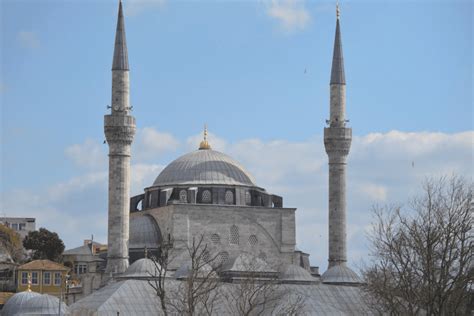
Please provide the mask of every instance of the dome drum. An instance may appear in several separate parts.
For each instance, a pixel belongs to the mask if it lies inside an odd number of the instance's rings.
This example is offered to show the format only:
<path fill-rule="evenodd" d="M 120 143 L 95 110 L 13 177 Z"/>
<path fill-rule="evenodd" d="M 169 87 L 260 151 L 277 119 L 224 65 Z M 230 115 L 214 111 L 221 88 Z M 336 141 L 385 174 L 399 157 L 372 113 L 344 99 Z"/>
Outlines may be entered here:
<path fill-rule="evenodd" d="M 130 211 L 133 212 L 161 207 L 171 204 L 208 204 L 229 205 L 283 208 L 282 196 L 268 194 L 264 189 L 232 186 L 213 186 L 205 185 L 197 187 L 180 186 L 161 188 L 152 187 L 147 189 L 145 193 L 132 197 L 130 201 Z"/>

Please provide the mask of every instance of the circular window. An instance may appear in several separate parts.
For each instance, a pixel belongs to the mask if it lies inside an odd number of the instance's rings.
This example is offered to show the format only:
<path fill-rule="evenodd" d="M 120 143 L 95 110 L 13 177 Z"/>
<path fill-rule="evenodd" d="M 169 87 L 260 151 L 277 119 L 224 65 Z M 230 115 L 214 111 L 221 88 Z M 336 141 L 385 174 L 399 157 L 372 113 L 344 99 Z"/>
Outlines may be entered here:
<path fill-rule="evenodd" d="M 226 190 L 225 197 L 225 203 L 228 204 L 234 204 L 234 195 L 232 191 L 228 190 L 227 192 Z"/>
<path fill-rule="evenodd" d="M 203 203 L 211 203 L 211 192 L 208 190 L 204 190 L 202 193 L 201 199 Z"/>
<path fill-rule="evenodd" d="M 230 228 L 230 234 L 229 243 L 232 244 L 238 245 L 239 243 L 239 230 L 237 226 L 233 225 Z"/>
<path fill-rule="evenodd" d="M 180 202 L 185 203 L 187 203 L 187 191 L 185 190 L 181 190 L 179 194 L 179 198 Z"/>
<path fill-rule="evenodd" d="M 258 242 L 257 236 L 255 235 L 250 235 L 248 241 L 251 246 L 255 246 Z"/>
<path fill-rule="evenodd" d="M 217 234 L 215 233 L 210 236 L 211 241 L 215 244 L 219 244 L 220 242 L 220 236 Z"/>
<path fill-rule="evenodd" d="M 218 254 L 217 261 L 220 264 L 224 264 L 228 261 L 229 257 L 229 253 L 224 251 L 225 252 L 221 252 Z"/>
<path fill-rule="evenodd" d="M 249 192 L 245 192 L 245 203 L 246 205 L 250 205 L 251 203 L 251 196 Z"/>

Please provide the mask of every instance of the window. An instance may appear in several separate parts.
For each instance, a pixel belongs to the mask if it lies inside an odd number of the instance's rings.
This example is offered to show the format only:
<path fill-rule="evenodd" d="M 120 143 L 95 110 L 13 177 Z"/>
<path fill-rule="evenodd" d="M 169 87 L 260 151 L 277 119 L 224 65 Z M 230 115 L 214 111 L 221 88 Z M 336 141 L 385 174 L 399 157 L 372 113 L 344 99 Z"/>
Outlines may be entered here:
<path fill-rule="evenodd" d="M 185 203 L 187 203 L 187 191 L 185 190 L 181 190 L 179 193 L 179 198 L 180 202 Z"/>
<path fill-rule="evenodd" d="M 61 273 L 59 272 L 55 272 L 54 275 L 54 285 L 59 286 L 61 285 Z"/>
<path fill-rule="evenodd" d="M 210 238 L 213 243 L 215 244 L 219 244 L 220 242 L 220 236 L 218 234 L 214 233 L 215 234 L 212 234 Z"/>
<path fill-rule="evenodd" d="M 20 223 L 19 225 L 19 229 L 20 231 L 25 230 L 26 224 L 24 223 Z"/>
<path fill-rule="evenodd" d="M 217 258 L 218 258 L 217 262 L 220 264 L 224 264 L 228 261 L 229 257 L 229 253 L 224 251 L 219 253 Z"/>
<path fill-rule="evenodd" d="M 39 281 L 38 283 L 39 280 L 38 279 L 38 272 L 32 272 L 31 274 L 32 284 L 34 285 L 38 285 Z"/>
<path fill-rule="evenodd" d="M 21 284 L 23 285 L 27 285 L 28 283 L 28 272 L 22 272 L 21 275 Z"/>
<path fill-rule="evenodd" d="M 204 190 L 202 193 L 201 199 L 203 203 L 211 203 L 211 192 L 208 190 Z"/>
<path fill-rule="evenodd" d="M 247 205 L 251 205 L 251 196 L 249 192 L 245 192 L 245 204 Z"/>
<path fill-rule="evenodd" d="M 239 230 L 237 226 L 233 225 L 230 228 L 230 234 L 229 243 L 232 244 L 238 245 L 239 243 Z"/>
<path fill-rule="evenodd" d="M 234 204 L 234 195 L 232 191 L 228 190 L 227 192 L 226 190 L 225 197 L 225 203 L 228 204 Z"/>
<path fill-rule="evenodd" d="M 83 263 L 81 264 L 76 264 L 75 267 L 76 274 L 78 275 L 82 274 L 87 273 L 87 264 L 83 264 Z"/>
<path fill-rule="evenodd" d="M 50 285 L 51 283 L 51 272 L 44 272 L 43 275 L 43 284 L 46 285 Z"/>
<path fill-rule="evenodd" d="M 251 235 L 250 234 L 249 239 L 248 241 L 251 246 L 255 246 L 258 242 L 257 236 L 255 235 Z"/>
<path fill-rule="evenodd" d="M 11 227 L 13 230 L 18 231 L 18 223 L 13 223 L 12 222 Z"/>

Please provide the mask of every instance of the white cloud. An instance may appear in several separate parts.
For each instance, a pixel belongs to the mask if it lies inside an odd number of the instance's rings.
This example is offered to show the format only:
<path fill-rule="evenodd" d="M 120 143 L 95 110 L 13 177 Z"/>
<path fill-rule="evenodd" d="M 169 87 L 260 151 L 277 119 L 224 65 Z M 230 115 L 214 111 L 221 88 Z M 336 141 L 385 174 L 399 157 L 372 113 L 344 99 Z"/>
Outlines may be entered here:
<path fill-rule="evenodd" d="M 40 41 L 36 33 L 31 31 L 21 31 L 17 33 L 17 39 L 21 46 L 25 48 L 31 49 L 35 49 L 40 47 Z"/>
<path fill-rule="evenodd" d="M 403 203 L 419 191 L 422 180 L 428 176 L 455 173 L 469 177 L 474 174 L 472 145 L 473 131 L 453 134 L 425 132 L 415 133 L 393 131 L 386 133 L 377 133 L 354 137 L 347 168 L 347 202 L 348 256 L 354 267 L 368 252 L 365 234 L 372 220 L 370 209 L 376 203 Z M 328 182 L 327 159 L 321 135 L 304 141 L 294 142 L 283 140 L 263 141 L 259 139 L 249 139 L 231 143 L 210 133 L 209 140 L 213 148 L 224 152 L 238 161 L 255 176 L 257 184 L 284 198 L 284 206 L 298 208 L 296 215 L 298 248 L 311 254 L 311 262 L 325 270 L 327 259 L 327 199 Z M 3 193 L 1 210 L 8 210 L 9 215 L 37 217 L 38 224 L 57 231 L 70 248 L 79 244 L 93 233 L 98 241 L 105 241 L 107 232 L 107 169 L 103 166 L 81 176 L 38 190 L 26 190 Z M 142 193 L 144 188 L 150 186 L 165 164 L 164 152 L 170 152 L 179 147 L 180 142 L 170 134 L 168 140 L 157 146 L 153 140 L 160 142 L 168 137 L 159 137 L 163 133 L 151 128 L 144 128 L 141 136 L 137 135 L 138 146 L 133 148 L 134 161 L 131 172 L 131 195 Z M 101 144 L 86 141 L 80 146 L 69 150 L 69 156 L 81 166 L 90 166 L 91 162 L 86 159 L 79 159 L 82 153 Z M 184 143 L 188 151 L 195 150 L 202 138 L 200 134 L 189 137 Z M 144 145 L 152 143 L 151 155 L 143 155 Z M 146 160 L 151 156 L 156 157 L 152 164 Z"/>
<path fill-rule="evenodd" d="M 165 4 L 167 0 L 126 0 L 128 1 L 124 1 L 125 10 L 125 14 L 130 16 L 134 16 L 148 10 L 158 9 L 162 8 Z"/>
<path fill-rule="evenodd" d="M 168 133 L 161 132 L 152 127 L 147 127 L 138 130 L 133 145 L 132 151 L 135 153 L 133 158 L 138 161 L 153 159 L 157 160 L 165 153 L 176 151 L 180 147 L 180 142 L 172 135 Z"/>
<path fill-rule="evenodd" d="M 271 17 L 277 20 L 285 31 L 290 31 L 301 30 L 305 28 L 309 23 L 311 19 L 310 15 L 308 11 L 305 7 L 304 1 L 296 0 L 273 0 L 265 2 L 266 6 L 266 14 Z"/>
<path fill-rule="evenodd" d="M 87 139 L 84 143 L 80 144 L 75 144 L 70 146 L 65 149 L 65 154 L 67 158 L 74 162 L 77 166 L 82 167 L 89 169 L 103 169 L 107 164 L 107 146 L 96 141 L 91 139 Z"/>

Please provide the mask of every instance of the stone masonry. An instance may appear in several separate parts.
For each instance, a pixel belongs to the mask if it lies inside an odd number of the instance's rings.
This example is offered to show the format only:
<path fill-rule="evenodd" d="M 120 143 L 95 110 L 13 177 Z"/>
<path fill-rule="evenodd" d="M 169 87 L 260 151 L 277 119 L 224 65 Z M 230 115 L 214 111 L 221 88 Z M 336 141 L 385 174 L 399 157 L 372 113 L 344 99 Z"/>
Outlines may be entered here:
<path fill-rule="evenodd" d="M 330 86 L 330 118 L 327 122 L 330 127 L 324 128 L 324 140 L 325 148 L 329 158 L 329 264 L 328 268 L 338 265 L 345 265 L 347 260 L 346 231 L 346 159 L 349 153 L 352 137 L 352 129 L 346 127 L 345 110 L 345 79 L 343 58 L 339 20 L 339 14 L 338 14 L 334 47 Z"/>
<path fill-rule="evenodd" d="M 123 273 L 128 267 L 129 214 L 130 202 L 130 168 L 131 146 L 136 129 L 135 118 L 130 115 L 129 90 L 129 69 L 122 4 L 120 1 L 119 8 L 112 71 L 112 89 L 111 114 L 104 116 L 104 130 L 109 149 L 109 178 L 108 201 L 108 249 L 106 273 Z"/>

